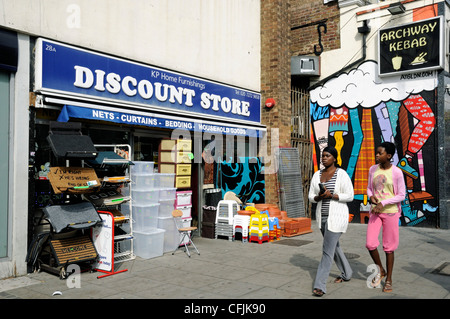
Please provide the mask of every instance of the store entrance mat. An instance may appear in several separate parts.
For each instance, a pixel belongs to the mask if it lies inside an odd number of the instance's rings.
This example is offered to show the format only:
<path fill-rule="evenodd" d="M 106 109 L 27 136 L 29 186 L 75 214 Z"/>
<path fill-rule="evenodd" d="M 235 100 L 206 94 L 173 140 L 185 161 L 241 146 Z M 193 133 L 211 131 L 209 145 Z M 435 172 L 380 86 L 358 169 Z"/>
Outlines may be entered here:
<path fill-rule="evenodd" d="M 97 253 L 95 248 L 92 242 L 88 236 L 80 236 L 76 237 L 61 239 L 55 239 L 50 241 L 50 246 L 55 258 L 58 265 L 62 265 L 68 263 L 75 263 L 89 261 L 93 260 L 97 258 Z"/>
<path fill-rule="evenodd" d="M 52 226 L 55 232 L 59 233 L 67 229 L 84 229 L 92 227 L 98 223 L 102 222 L 101 218 L 94 207 L 90 202 L 83 202 L 76 204 L 48 206 L 43 209 L 45 216 Z"/>

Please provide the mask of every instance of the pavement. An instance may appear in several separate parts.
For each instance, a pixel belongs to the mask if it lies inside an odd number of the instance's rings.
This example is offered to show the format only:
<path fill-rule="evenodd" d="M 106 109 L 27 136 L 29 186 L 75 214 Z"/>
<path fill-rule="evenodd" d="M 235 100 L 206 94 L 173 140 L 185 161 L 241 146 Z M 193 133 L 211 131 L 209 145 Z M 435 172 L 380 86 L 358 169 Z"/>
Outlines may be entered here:
<path fill-rule="evenodd" d="M 208 311 L 197 307 L 205 301 L 222 303 L 233 301 L 233 305 L 239 304 L 239 300 L 260 305 L 262 301 L 270 305 L 273 300 L 328 299 L 433 299 L 450 300 L 450 230 L 410 227 L 400 227 L 400 245 L 395 254 L 395 264 L 393 276 L 393 293 L 384 293 L 381 288 L 368 288 L 366 281 L 374 276 L 373 263 L 364 245 L 367 225 L 351 223 L 346 233 L 341 238 L 340 243 L 353 269 L 354 275 L 350 281 L 342 283 L 332 282 L 340 274 L 334 264 L 327 285 L 327 292 L 321 299 L 311 294 L 313 282 L 322 252 L 322 236 L 313 219 L 311 233 L 290 237 L 282 237 L 278 241 L 260 243 L 245 243 L 239 238 L 232 242 L 225 238 L 211 239 L 194 236 L 193 240 L 199 250 L 200 256 L 191 248 L 191 258 L 181 248 L 173 256 L 170 251 L 152 259 L 139 258 L 119 264 L 115 270 L 128 270 L 121 273 L 98 279 L 100 272 L 83 272 L 77 277 L 72 275 L 65 279 L 43 271 L 8 279 L 0 280 L 0 299 L 11 301 L 15 299 L 53 300 L 62 299 L 74 300 L 79 299 L 150 299 L 154 300 L 169 299 L 179 299 L 187 312 Z M 235 313 L 241 310 L 228 307 L 226 311 Z M 384 262 L 384 253 L 379 249 Z"/>

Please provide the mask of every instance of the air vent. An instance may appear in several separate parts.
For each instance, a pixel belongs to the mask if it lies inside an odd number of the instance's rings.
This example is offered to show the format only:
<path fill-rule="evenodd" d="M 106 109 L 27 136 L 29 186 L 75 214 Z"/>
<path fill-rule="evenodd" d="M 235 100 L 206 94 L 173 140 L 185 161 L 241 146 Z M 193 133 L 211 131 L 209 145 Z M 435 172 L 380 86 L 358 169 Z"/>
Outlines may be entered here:
<path fill-rule="evenodd" d="M 319 57 L 315 56 L 292 56 L 291 59 L 291 75 L 314 76 L 319 76 L 320 72 Z"/>

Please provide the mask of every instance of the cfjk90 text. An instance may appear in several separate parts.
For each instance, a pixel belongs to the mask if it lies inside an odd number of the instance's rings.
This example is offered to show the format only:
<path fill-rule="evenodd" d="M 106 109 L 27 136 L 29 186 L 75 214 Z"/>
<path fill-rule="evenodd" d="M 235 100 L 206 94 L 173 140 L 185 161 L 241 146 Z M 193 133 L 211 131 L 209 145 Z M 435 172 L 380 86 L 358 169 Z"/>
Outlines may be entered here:
<path fill-rule="evenodd" d="M 228 312 L 231 314 L 238 314 L 242 315 L 251 314 L 261 314 L 265 313 L 266 309 L 264 304 L 230 304 L 228 307 Z"/>

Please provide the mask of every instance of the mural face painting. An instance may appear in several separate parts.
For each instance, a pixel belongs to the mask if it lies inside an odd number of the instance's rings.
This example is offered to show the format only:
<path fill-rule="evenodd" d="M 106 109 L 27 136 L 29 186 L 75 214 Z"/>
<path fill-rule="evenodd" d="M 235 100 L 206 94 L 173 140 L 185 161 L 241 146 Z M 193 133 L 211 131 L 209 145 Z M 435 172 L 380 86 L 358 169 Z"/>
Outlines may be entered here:
<path fill-rule="evenodd" d="M 436 168 L 437 162 L 436 156 L 437 142 L 433 133 L 435 128 L 437 73 L 433 71 L 421 72 L 406 76 L 401 75 L 379 78 L 377 61 L 365 61 L 358 67 L 329 80 L 310 92 L 311 137 L 314 148 L 314 157 L 315 170 L 321 168 L 320 159 L 322 151 L 327 145 L 334 146 L 338 151 L 338 162 L 347 172 L 354 184 L 355 201 L 349 204 L 350 212 L 357 216 L 359 211 L 367 211 L 369 205 L 366 193 L 369 167 L 375 163 L 375 151 L 377 146 L 384 141 L 394 142 L 397 148 L 392 163 L 403 171 L 407 190 L 406 198 L 402 203 L 402 211 L 401 224 L 409 226 L 422 225 L 436 226 L 438 217 Z"/>

